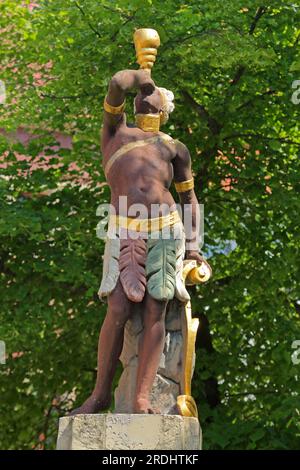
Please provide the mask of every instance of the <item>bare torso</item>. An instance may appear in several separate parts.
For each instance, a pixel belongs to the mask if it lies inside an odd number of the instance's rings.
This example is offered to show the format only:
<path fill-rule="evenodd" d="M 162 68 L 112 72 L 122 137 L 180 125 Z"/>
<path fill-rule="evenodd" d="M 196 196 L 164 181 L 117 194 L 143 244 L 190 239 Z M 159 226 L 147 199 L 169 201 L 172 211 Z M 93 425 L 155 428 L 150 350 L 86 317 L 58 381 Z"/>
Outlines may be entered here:
<path fill-rule="evenodd" d="M 116 209 L 117 213 L 120 213 L 119 200 L 119 196 L 127 196 L 127 205 L 128 207 L 134 204 L 143 204 L 149 212 L 152 204 L 165 204 L 174 209 L 175 202 L 169 190 L 173 177 L 173 168 L 172 161 L 176 155 L 175 145 L 173 141 L 167 142 L 160 141 L 159 143 L 149 144 L 130 150 L 120 158 L 114 162 L 107 175 L 107 180 L 111 190 L 111 202 Z M 124 145 L 131 142 L 147 139 L 158 135 L 157 133 L 146 132 L 136 127 L 129 127 L 124 123 L 118 127 L 114 135 L 107 135 L 103 130 L 102 137 L 102 144 L 103 164 L 104 168 L 111 157 L 116 151 Z M 160 132 L 159 135 L 166 135 Z"/>

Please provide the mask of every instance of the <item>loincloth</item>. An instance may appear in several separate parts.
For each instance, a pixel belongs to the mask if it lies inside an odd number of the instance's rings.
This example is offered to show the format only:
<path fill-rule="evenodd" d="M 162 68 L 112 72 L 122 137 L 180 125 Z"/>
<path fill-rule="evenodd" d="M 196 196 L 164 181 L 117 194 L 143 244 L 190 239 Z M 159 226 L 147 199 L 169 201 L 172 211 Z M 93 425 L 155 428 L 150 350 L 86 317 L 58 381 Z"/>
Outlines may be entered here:
<path fill-rule="evenodd" d="M 103 271 L 102 279 L 98 294 L 101 299 L 109 295 L 115 288 L 119 278 L 126 296 L 133 302 L 141 302 L 146 292 L 155 299 L 163 301 L 171 300 L 175 297 L 184 302 L 188 301 L 190 297 L 186 289 L 182 276 L 183 263 L 185 252 L 185 236 L 184 227 L 177 211 L 164 216 L 152 219 L 133 219 L 125 217 L 115 216 L 110 218 L 108 233 L 104 250 Z"/>

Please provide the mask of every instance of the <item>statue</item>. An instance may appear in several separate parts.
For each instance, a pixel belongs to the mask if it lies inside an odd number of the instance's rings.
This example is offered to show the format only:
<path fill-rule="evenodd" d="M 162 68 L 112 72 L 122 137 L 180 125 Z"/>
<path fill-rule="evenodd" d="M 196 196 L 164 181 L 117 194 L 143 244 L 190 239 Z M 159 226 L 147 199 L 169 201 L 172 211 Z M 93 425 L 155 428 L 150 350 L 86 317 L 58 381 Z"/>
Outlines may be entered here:
<path fill-rule="evenodd" d="M 197 416 L 197 408 L 191 396 L 191 383 L 195 337 L 199 321 L 191 317 L 190 298 L 185 284 L 207 281 L 211 274 L 210 268 L 199 252 L 197 241 L 197 220 L 198 202 L 195 196 L 190 154 L 185 145 L 162 132 L 159 128 L 166 122 L 174 108 L 174 96 L 171 91 L 156 86 L 150 75 L 160 42 L 157 32 L 151 29 L 139 29 L 133 36 L 140 70 L 122 70 L 112 77 L 104 103 L 104 121 L 101 140 L 104 172 L 111 190 L 111 204 L 114 210 L 110 217 L 104 256 L 103 276 L 99 292 L 100 298 L 107 298 L 108 310 L 100 333 L 98 351 L 98 372 L 95 386 L 91 395 L 72 415 L 97 413 L 108 408 L 111 402 L 112 384 L 118 361 L 123 348 L 124 330 L 126 324 L 138 307 L 143 325 L 138 347 L 138 362 L 134 396 L 131 408 L 133 413 L 153 414 L 162 412 L 151 405 L 150 395 L 165 343 L 165 317 L 168 304 L 176 299 L 182 307 L 185 320 L 183 370 L 181 393 L 177 400 L 178 415 Z M 182 206 L 187 205 L 191 221 L 188 235 L 169 189 L 173 179 Z M 134 90 L 138 91 L 134 99 L 135 125 L 127 124 L 125 109 L 126 95 Z M 159 211 L 153 217 L 153 207 Z"/>

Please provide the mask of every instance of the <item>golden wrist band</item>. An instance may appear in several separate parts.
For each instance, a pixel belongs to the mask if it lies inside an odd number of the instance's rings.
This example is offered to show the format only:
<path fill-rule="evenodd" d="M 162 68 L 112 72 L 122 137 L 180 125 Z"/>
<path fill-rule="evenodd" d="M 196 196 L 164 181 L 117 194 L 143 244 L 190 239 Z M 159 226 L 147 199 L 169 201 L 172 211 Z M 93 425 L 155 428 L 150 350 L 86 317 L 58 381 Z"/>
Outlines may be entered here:
<path fill-rule="evenodd" d="M 126 99 L 121 105 L 117 106 L 113 106 L 108 103 L 107 104 L 107 99 L 105 96 L 104 105 L 104 110 L 107 112 L 111 114 L 117 115 L 118 114 L 122 114 L 125 108 Z"/>
<path fill-rule="evenodd" d="M 175 182 L 175 188 L 178 193 L 180 193 L 188 191 L 194 188 L 194 180 L 192 177 L 192 179 L 181 182 Z"/>

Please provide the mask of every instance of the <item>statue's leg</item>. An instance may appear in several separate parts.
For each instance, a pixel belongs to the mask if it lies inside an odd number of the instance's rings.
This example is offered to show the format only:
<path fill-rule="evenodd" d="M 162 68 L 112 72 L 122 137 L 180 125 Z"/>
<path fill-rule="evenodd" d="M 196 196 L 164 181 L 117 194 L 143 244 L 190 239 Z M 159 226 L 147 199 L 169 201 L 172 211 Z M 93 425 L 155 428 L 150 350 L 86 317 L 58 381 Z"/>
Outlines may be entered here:
<path fill-rule="evenodd" d="M 108 310 L 101 329 L 99 337 L 98 350 L 98 369 L 96 383 L 93 391 L 90 397 L 85 401 L 81 407 L 73 411 L 72 414 L 95 413 L 105 409 L 110 405 L 111 399 L 111 388 L 119 357 L 122 351 L 124 335 L 124 327 L 132 312 L 133 303 L 127 299 L 119 279 L 116 286 L 108 298 Z"/>
<path fill-rule="evenodd" d="M 155 377 L 159 366 L 160 358 L 164 348 L 165 334 L 165 315 L 167 302 L 163 301 L 159 301 L 153 298 L 147 293 L 146 294 L 142 305 L 144 329 L 139 343 L 138 366 L 136 389 L 134 404 L 134 413 L 149 413 L 160 412 L 157 410 L 152 410 L 150 403 L 150 394 Z"/>

